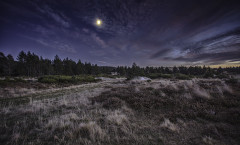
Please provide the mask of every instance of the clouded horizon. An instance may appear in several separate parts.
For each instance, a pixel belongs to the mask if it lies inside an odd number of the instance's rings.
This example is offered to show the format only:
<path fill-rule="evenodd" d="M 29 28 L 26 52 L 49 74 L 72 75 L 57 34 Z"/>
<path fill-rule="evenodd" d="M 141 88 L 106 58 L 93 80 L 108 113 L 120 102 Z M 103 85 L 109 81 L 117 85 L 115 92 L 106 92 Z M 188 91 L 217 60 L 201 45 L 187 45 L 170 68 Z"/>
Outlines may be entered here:
<path fill-rule="evenodd" d="M 240 65 L 240 5 L 238 1 L 230 0 L 203 0 L 199 1 L 187 0 L 85 0 L 53 0 L 49 1 L 39 0 L 2 0 L 0 3 L 0 51 L 6 54 L 12 54 L 15 58 L 21 50 L 26 51 L 30 51 L 47 58 L 53 59 L 56 54 L 63 58 L 69 57 L 75 61 L 79 59 L 100 65 L 116 66 L 119 65 L 130 65 L 134 62 L 141 66 L 163 66 L 196 65 L 216 65 L 229 66 Z M 103 22 L 101 26 L 96 25 L 97 18 Z"/>

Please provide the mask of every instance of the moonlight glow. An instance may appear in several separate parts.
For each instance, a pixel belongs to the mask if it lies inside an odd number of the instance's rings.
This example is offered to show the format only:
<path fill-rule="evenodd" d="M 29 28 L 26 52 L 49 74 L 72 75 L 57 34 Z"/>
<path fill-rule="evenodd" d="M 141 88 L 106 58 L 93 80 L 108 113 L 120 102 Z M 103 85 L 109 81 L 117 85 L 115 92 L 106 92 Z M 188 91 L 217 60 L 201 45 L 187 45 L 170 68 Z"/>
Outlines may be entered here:
<path fill-rule="evenodd" d="M 99 26 L 101 26 L 102 22 L 100 19 L 97 19 L 96 21 L 96 25 Z"/>

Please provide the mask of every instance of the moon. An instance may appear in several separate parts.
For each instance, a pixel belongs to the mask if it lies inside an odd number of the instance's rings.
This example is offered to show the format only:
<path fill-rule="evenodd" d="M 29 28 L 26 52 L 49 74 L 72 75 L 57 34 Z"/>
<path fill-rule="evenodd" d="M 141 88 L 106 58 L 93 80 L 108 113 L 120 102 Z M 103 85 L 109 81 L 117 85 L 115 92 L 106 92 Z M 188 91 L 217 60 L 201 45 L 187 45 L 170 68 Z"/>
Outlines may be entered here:
<path fill-rule="evenodd" d="M 102 22 L 99 18 L 98 20 L 97 18 L 96 23 L 97 26 L 101 26 L 102 24 Z"/>

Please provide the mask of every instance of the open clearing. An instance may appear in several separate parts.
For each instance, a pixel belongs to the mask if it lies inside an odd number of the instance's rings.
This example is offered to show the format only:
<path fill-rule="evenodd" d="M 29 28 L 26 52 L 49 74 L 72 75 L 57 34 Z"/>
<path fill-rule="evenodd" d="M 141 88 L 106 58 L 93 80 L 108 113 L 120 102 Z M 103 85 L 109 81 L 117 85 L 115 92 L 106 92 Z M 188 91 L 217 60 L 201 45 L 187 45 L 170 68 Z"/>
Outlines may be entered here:
<path fill-rule="evenodd" d="M 217 144 L 221 145 L 230 144 L 240 144 L 240 107 L 239 84 L 228 84 L 219 79 L 168 80 L 170 79 L 154 80 L 139 80 L 125 81 L 125 79 L 105 79 L 100 82 L 61 87 L 48 86 L 44 88 L 30 87 L 27 88 L 23 86 L 17 88 L 11 87 L 1 88 L 0 129 L 0 143 L 5 144 L 105 144 L 163 144 Z"/>

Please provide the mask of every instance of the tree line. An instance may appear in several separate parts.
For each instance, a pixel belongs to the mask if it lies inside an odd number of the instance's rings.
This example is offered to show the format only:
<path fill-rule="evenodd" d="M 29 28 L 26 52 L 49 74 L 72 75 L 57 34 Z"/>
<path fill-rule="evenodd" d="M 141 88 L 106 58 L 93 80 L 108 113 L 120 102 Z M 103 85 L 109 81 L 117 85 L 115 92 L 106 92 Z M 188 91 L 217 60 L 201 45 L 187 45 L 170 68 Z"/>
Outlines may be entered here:
<path fill-rule="evenodd" d="M 151 74 L 181 74 L 195 76 L 199 76 L 209 78 L 209 77 L 213 77 L 218 75 L 229 74 L 240 74 L 240 67 L 230 67 L 224 68 L 220 67 L 218 68 L 214 68 L 203 66 L 192 66 L 188 67 L 184 66 L 175 67 L 177 66 L 171 67 L 162 67 L 164 66 L 158 67 L 149 67 L 149 66 L 142 68 L 136 65 L 136 63 L 133 63 L 132 67 L 120 66 L 117 67 L 116 70 L 120 75 L 131 77 L 136 76 L 151 76 Z"/>
<path fill-rule="evenodd" d="M 92 75 L 107 74 L 111 74 L 111 72 L 116 72 L 120 75 L 129 77 L 138 76 L 147 76 L 154 73 L 169 74 L 174 74 L 178 73 L 188 75 L 203 75 L 211 77 L 213 75 L 217 75 L 221 74 L 225 72 L 231 73 L 240 74 L 240 67 L 215 68 L 196 66 L 192 66 L 188 67 L 182 66 L 177 67 L 175 66 L 171 68 L 169 67 L 138 67 L 135 62 L 131 67 L 123 66 L 113 67 L 103 66 L 99 66 L 96 64 L 92 64 L 89 62 L 82 63 L 80 59 L 76 62 L 71 59 L 67 58 L 61 59 L 57 54 L 54 58 L 54 60 L 47 59 L 30 52 L 25 53 L 24 51 L 21 51 L 15 61 L 11 54 L 6 55 L 0 51 L 0 76 L 31 76 L 56 75 L 76 75 L 87 74 Z"/>
<path fill-rule="evenodd" d="M 54 58 L 54 60 L 46 59 L 44 59 L 41 55 L 40 57 L 37 55 L 28 51 L 26 54 L 24 51 L 21 51 L 17 57 L 15 61 L 13 57 L 13 56 L 9 54 L 5 57 L 4 53 L 0 52 L 0 75 L 3 76 L 32 76 L 53 75 L 74 75 L 87 74 L 96 75 L 102 73 L 107 73 L 111 72 L 113 67 L 102 67 L 95 65 L 97 64 L 92 64 L 88 62 L 82 63 L 80 59 L 78 62 L 73 61 L 72 59 L 66 58 L 62 60 L 57 54 Z"/>

